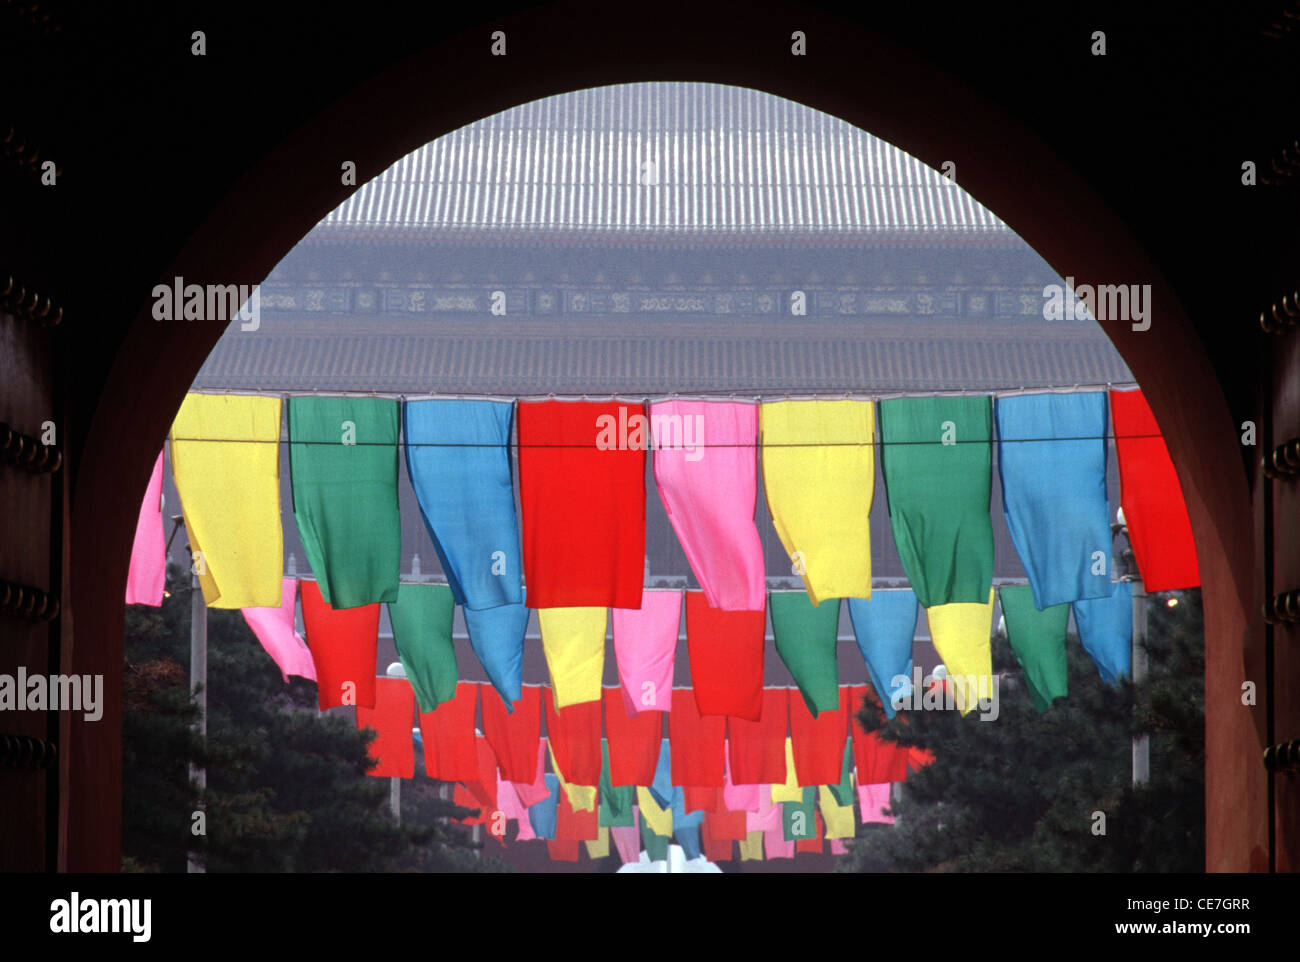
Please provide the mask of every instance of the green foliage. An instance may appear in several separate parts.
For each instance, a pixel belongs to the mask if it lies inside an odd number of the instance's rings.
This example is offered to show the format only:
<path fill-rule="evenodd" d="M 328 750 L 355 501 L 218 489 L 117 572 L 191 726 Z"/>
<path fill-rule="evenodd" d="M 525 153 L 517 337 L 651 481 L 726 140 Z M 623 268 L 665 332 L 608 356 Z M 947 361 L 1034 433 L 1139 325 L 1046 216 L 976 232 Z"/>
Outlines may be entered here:
<path fill-rule="evenodd" d="M 191 852 L 211 871 L 499 871 L 500 860 L 478 856 L 466 828 L 446 821 L 469 812 L 438 797 L 437 786 L 417 768 L 416 778 L 402 781 L 402 825 L 393 824 L 390 812 L 390 780 L 370 777 L 367 746 L 374 733 L 358 730 L 346 712 L 318 713 L 315 683 L 292 676 L 287 686 L 238 611 L 208 609 L 208 710 L 206 742 L 192 729 L 198 713 L 188 694 L 190 589 L 184 571 L 169 571 L 169 596 L 160 609 L 132 606 L 127 613 L 124 677 L 123 869 L 129 871 L 184 871 Z M 191 761 L 205 765 L 207 784 L 201 798 L 207 834 L 191 833 L 200 794 L 188 775 Z"/>
<path fill-rule="evenodd" d="M 1202 872 L 1204 865 L 1204 644 L 1199 591 L 1176 592 L 1177 607 L 1166 607 L 1168 595 L 1152 596 L 1148 605 L 1148 677 L 1141 683 L 1107 687 L 1073 634 L 1068 641 L 1069 694 L 1039 716 L 1032 706 L 1019 664 L 1002 634 L 993 639 L 994 672 L 1002 674 L 998 719 L 981 721 L 977 710 L 962 718 L 957 712 L 908 710 L 889 722 L 870 702 L 860 715 L 864 725 L 881 731 L 887 741 L 930 748 L 936 763 L 910 775 L 895 806 L 896 825 L 862 825 L 852 853 L 840 860 L 841 871 Z M 1132 738 L 1142 733 L 1150 738 L 1150 781 L 1137 789 L 1131 784 Z M 1094 811 L 1105 814 L 1105 835 L 1093 835 Z"/>

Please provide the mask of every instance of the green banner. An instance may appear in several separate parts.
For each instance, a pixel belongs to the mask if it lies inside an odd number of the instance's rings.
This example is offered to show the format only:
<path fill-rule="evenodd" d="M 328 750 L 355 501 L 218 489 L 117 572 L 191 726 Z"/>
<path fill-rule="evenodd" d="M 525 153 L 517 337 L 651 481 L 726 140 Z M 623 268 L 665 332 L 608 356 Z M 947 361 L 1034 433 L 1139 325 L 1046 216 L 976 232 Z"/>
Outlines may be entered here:
<path fill-rule="evenodd" d="M 397 489 L 399 422 L 398 401 L 372 398 L 303 397 L 288 399 L 289 448 L 294 514 L 307 558 L 326 602 L 336 610 L 398 600 L 401 539 Z"/>
<path fill-rule="evenodd" d="M 1036 711 L 1045 712 L 1054 699 L 1067 696 L 1068 676 L 1066 645 L 1070 603 L 1051 606 L 1041 611 L 1036 609 L 1031 586 L 1003 586 L 1000 590 L 1000 598 L 1010 646 L 1023 669 L 1030 696 Z"/>
<path fill-rule="evenodd" d="M 907 398 L 883 401 L 880 405 L 883 472 L 892 531 L 903 568 L 922 606 L 927 608 L 954 602 L 986 604 L 993 577 L 994 551 L 990 507 L 992 460 L 992 400 L 988 396 Z"/>
<path fill-rule="evenodd" d="M 455 698 L 458 680 L 458 666 L 452 638 L 453 620 L 455 606 L 452 591 L 448 585 L 400 585 L 397 601 L 387 605 L 398 656 L 414 689 L 421 712 L 431 712 L 441 704 Z"/>
<path fill-rule="evenodd" d="M 776 650 L 796 683 L 811 714 L 816 717 L 821 710 L 835 711 L 839 706 L 837 643 L 840 599 L 827 599 L 815 608 L 805 591 L 775 591 L 770 593 L 769 600 Z"/>

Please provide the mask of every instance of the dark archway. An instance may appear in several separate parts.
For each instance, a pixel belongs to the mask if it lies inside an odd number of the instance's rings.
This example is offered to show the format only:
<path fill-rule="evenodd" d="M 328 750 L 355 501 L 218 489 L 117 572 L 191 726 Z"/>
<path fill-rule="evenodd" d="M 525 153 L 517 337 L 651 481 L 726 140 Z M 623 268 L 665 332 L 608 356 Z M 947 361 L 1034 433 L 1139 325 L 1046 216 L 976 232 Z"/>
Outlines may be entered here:
<path fill-rule="evenodd" d="M 851 23 L 804 9 L 777 7 L 733 21 L 726 13 L 701 7 L 687 19 L 645 17 L 633 46 L 610 43 L 606 24 L 586 6 L 560 4 L 478 28 L 470 35 L 438 44 L 358 88 L 290 136 L 217 206 L 157 282 L 179 275 L 196 283 L 258 282 L 307 231 L 351 192 L 340 184 L 340 164 L 354 160 L 361 183 L 419 145 L 487 115 L 541 97 L 614 82 L 694 80 L 753 87 L 831 113 L 906 150 L 934 168 L 953 160 L 959 184 L 1010 225 L 1060 273 L 1088 283 L 1150 284 L 1155 307 L 1150 331 L 1138 332 L 1115 320 L 1102 325 L 1145 390 L 1178 467 L 1198 545 L 1204 589 L 1207 679 L 1207 869 L 1266 868 L 1265 777 L 1256 760 L 1264 738 L 1238 700 L 1243 677 L 1263 678 L 1263 630 L 1251 613 L 1255 593 L 1250 491 L 1240 466 L 1235 423 L 1204 346 L 1170 286 L 1105 200 L 1022 125 L 928 63 Z M 64 717 L 66 868 L 115 871 L 119 857 L 122 598 L 137 496 L 175 409 L 225 325 L 154 321 L 143 302 L 109 375 L 80 460 L 72 510 L 69 595 L 76 617 L 64 670 L 105 675 L 107 711 L 99 724 Z M 797 28 L 809 36 L 810 56 L 790 57 L 790 33 Z M 506 32 L 508 56 L 490 55 L 490 32 Z M 436 106 L 411 91 L 449 92 Z M 789 69 L 772 70 L 773 60 L 789 57 Z"/>

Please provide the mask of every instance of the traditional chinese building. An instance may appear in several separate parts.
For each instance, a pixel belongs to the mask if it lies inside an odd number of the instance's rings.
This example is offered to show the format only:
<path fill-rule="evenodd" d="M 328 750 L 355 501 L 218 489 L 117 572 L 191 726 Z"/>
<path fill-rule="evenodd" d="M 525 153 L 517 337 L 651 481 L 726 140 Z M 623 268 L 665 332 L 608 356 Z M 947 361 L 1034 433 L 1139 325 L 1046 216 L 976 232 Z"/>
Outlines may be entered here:
<path fill-rule="evenodd" d="M 634 84 L 581 91 L 508 110 L 421 147 L 367 184 L 305 237 L 262 285 L 259 329 L 232 324 L 196 377 L 196 389 L 477 394 L 759 395 L 971 391 L 1129 382 L 1130 373 L 1095 321 L 1044 321 L 1044 288 L 1062 280 L 1017 236 L 952 181 L 875 137 L 826 114 L 754 90 L 703 84 Z M 648 563 L 651 576 L 686 577 L 690 571 L 656 497 L 650 497 Z M 875 577 L 902 580 L 882 496 L 871 513 Z M 436 572 L 436 557 L 404 482 L 404 554 Z M 1002 520 L 995 472 L 994 510 L 999 578 L 1024 577 Z M 789 563 L 760 502 L 759 521 L 771 576 L 789 575 Z M 1112 500 L 1119 504 L 1112 458 Z"/>
<path fill-rule="evenodd" d="M 196 390 L 363 391 L 404 394 L 659 396 L 673 392 L 750 396 L 916 393 L 1128 382 L 1129 371 L 1095 321 L 1044 321 L 1044 288 L 1062 281 L 1022 240 L 954 183 L 889 144 L 828 115 L 753 90 L 702 84 L 637 84 L 582 91 L 514 108 L 423 146 L 368 183 L 306 236 L 262 284 L 260 325 L 232 323 L 195 379 Z M 651 585 L 698 586 L 661 505 L 647 458 L 647 579 Z M 403 577 L 442 577 L 401 459 Z M 877 452 L 876 493 L 870 519 L 875 584 L 906 585 L 891 532 Z M 996 452 L 992 498 L 996 580 L 1023 582 L 1024 573 L 1003 519 Z M 768 515 L 760 483 L 757 517 L 771 587 L 800 587 Z M 287 450 L 282 451 L 285 552 L 295 574 L 311 575 L 292 515 Z M 917 658 L 929 669 L 936 661 L 924 617 L 918 623 Z M 525 679 L 545 680 L 545 663 L 532 646 Z M 791 683 L 772 648 L 767 669 L 769 683 Z M 846 646 L 843 668 L 861 675 L 854 648 Z M 1118 507 L 1118 480 L 1112 456 L 1109 481 L 1112 503 Z M 397 658 L 387 637 L 380 649 L 381 666 Z M 684 645 L 676 681 L 688 682 Z M 846 608 L 840 637 L 853 638 Z M 465 671 L 478 670 L 466 644 Z"/>

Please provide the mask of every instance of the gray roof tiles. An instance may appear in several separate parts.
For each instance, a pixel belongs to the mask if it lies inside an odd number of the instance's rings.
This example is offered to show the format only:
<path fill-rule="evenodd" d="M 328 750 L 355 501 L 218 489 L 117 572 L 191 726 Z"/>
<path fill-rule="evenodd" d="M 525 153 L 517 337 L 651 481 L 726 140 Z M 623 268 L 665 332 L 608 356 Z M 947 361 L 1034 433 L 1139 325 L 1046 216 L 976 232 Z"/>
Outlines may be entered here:
<path fill-rule="evenodd" d="M 982 234 L 991 237 L 1015 237 L 1001 221 L 956 184 L 892 145 L 836 118 L 781 98 L 745 88 L 699 83 L 641 83 L 583 90 L 522 105 L 452 132 L 406 155 L 329 214 L 313 233 L 320 238 L 379 232 L 444 237 L 471 230 L 523 235 L 548 232 L 738 232 Z"/>

